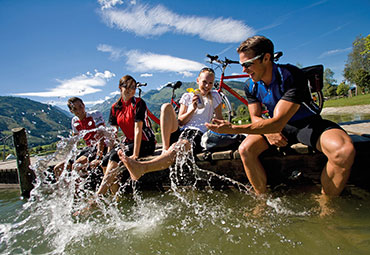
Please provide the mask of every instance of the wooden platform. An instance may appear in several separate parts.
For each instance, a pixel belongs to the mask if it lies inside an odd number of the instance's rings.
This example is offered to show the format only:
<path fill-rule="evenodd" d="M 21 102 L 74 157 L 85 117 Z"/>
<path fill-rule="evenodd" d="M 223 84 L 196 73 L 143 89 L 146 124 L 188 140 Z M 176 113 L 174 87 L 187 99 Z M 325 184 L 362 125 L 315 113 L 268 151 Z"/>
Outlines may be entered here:
<path fill-rule="evenodd" d="M 320 174 L 327 160 L 325 156 L 321 153 L 312 151 L 306 145 L 298 144 L 286 151 L 268 151 L 261 155 L 261 161 L 266 170 L 268 177 L 268 184 L 273 186 L 285 183 L 289 185 L 292 183 L 296 184 L 302 182 L 315 184 L 320 183 Z M 342 125 L 350 134 L 356 149 L 356 156 L 349 181 L 348 183 L 370 190 L 370 121 L 366 121 L 358 128 L 352 124 Z M 224 151 L 212 153 L 204 153 L 197 155 L 196 165 L 201 169 L 206 170 L 221 176 L 227 177 L 244 184 L 248 183 L 238 151 Z M 195 182 L 200 186 L 204 185 L 223 186 L 232 185 L 232 183 L 213 176 L 202 171 L 195 172 L 184 169 L 184 173 L 177 177 L 178 185 L 193 185 L 195 181 L 200 176 L 202 180 Z M 145 189 L 160 189 L 171 185 L 169 177 L 169 170 L 145 174 L 140 180 L 138 185 Z M 6 188 L 17 187 L 18 180 L 15 161 L 12 163 L 0 164 L 0 188 Z M 153 158 L 153 156 L 145 159 L 146 160 Z M 161 151 L 157 151 L 158 156 Z"/>

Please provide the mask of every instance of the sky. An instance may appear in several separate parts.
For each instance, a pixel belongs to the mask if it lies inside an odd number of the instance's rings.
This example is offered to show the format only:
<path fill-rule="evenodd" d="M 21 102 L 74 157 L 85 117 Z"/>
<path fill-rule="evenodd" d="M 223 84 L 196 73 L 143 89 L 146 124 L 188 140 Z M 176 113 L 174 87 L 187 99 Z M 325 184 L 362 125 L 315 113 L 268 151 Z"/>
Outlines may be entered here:
<path fill-rule="evenodd" d="M 243 40 L 254 35 L 264 35 L 274 42 L 275 50 L 285 53 L 278 63 L 290 63 L 305 66 L 322 64 L 334 72 L 334 77 L 339 84 L 343 79 L 342 73 L 354 40 L 359 35 L 368 36 L 370 28 L 370 1 L 366 0 L 279 1 L 273 0 L 258 1 L 242 0 L 154 0 L 150 1 L 131 0 L 0 0 L 0 96 L 20 96 L 44 103 L 56 105 L 65 109 L 68 98 L 74 96 L 82 98 L 88 108 L 117 94 L 119 78 L 129 73 L 139 82 L 149 83 L 144 90 L 157 89 L 169 82 L 180 80 L 184 82 L 195 81 L 198 73 L 202 67 L 211 65 L 207 61 L 206 54 L 238 60 L 236 49 Z M 242 72 L 241 65 L 234 65 L 227 70 L 226 74 L 237 74 Z M 216 77 L 220 77 L 220 70 L 216 69 Z"/>

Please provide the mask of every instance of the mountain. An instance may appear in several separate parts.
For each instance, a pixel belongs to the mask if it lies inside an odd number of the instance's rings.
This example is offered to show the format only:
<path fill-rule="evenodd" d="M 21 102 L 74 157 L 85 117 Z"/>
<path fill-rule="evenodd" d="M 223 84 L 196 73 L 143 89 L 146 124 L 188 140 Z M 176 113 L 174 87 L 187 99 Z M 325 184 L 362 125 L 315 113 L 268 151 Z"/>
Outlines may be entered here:
<path fill-rule="evenodd" d="M 170 102 L 172 94 L 172 89 L 166 87 L 156 90 L 151 90 L 143 93 L 142 98 L 146 103 L 148 108 L 158 117 L 160 116 L 160 109 L 162 104 Z M 119 95 L 118 95 L 105 101 L 90 108 L 89 110 L 97 110 L 101 112 L 103 116 L 105 121 L 108 122 L 109 114 L 112 104 L 118 100 Z M 187 88 L 198 88 L 196 82 L 183 82 L 181 87 L 175 91 L 176 96 L 175 100 L 179 100 L 184 92 L 185 93 Z M 229 81 L 225 83 L 232 88 L 242 96 L 244 97 L 244 85 L 245 83 L 237 81 Z M 238 99 L 231 95 L 225 90 L 222 91 L 227 95 L 230 102 L 234 107 L 235 110 L 241 103 Z"/>
<path fill-rule="evenodd" d="M 67 116 L 65 111 L 57 107 L 45 104 L 28 99 L 19 97 L 0 96 L 0 137 L 12 135 L 11 129 L 18 127 L 22 127 L 26 128 L 28 135 L 28 143 L 31 148 L 38 145 L 48 144 L 60 140 L 56 137 L 59 135 L 66 136 L 70 132 L 71 115 Z"/>

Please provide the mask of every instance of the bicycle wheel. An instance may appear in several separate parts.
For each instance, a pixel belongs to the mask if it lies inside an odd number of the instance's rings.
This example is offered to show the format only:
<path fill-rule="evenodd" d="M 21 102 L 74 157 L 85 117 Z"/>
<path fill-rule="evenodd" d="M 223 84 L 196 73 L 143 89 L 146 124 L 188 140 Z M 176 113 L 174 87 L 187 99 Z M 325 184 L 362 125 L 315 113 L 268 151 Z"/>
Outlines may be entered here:
<path fill-rule="evenodd" d="M 319 108 L 319 113 L 321 113 L 323 107 L 324 101 L 323 95 L 322 91 L 311 91 L 311 97 L 316 106 Z"/>
<path fill-rule="evenodd" d="M 223 92 L 219 92 L 220 95 L 222 100 L 221 105 L 222 103 L 222 115 L 224 119 L 230 122 L 232 122 L 231 121 L 233 117 L 233 113 L 231 105 L 228 99 L 224 93 Z"/>

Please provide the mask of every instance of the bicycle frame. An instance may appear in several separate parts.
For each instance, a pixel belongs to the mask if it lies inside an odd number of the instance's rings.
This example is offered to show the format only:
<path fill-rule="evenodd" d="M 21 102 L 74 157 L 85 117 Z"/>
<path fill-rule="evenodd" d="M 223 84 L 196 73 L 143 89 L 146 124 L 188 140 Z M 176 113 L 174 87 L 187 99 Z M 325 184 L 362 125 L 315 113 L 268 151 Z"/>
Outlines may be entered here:
<path fill-rule="evenodd" d="M 176 96 L 175 91 L 178 88 L 182 85 L 182 82 L 178 81 L 175 83 L 169 83 L 165 86 L 167 87 L 171 87 L 172 89 L 171 103 L 174 107 L 175 109 L 180 107 L 178 103 L 174 100 Z M 160 125 L 160 119 L 157 117 L 147 108 L 147 113 L 150 119 L 151 119 L 156 123 L 159 125 Z M 140 88 L 141 86 L 145 86 L 148 84 L 144 83 L 137 83 L 137 84 L 139 91 L 139 97 L 141 97 L 141 92 L 142 92 Z"/>
<path fill-rule="evenodd" d="M 147 107 L 147 113 L 150 119 L 151 119 L 156 123 L 159 125 L 160 125 L 160 119 L 157 118 L 159 117 L 156 117 Z M 175 100 L 174 101 L 174 97 L 171 97 L 171 104 L 177 106 L 175 107 L 179 107 L 179 106 Z"/>
<path fill-rule="evenodd" d="M 230 93 L 247 106 L 248 106 L 248 103 L 246 99 L 244 98 L 234 90 L 225 83 L 224 84 L 224 80 L 234 79 L 243 78 L 248 78 L 249 76 L 248 74 L 236 75 L 224 76 L 224 71 L 223 69 L 220 80 L 220 85 L 218 89 L 217 90 L 218 93 L 222 92 L 222 89 L 224 89 L 228 91 Z"/>

